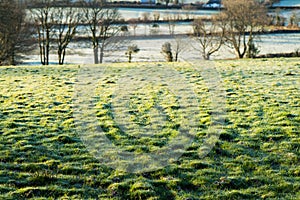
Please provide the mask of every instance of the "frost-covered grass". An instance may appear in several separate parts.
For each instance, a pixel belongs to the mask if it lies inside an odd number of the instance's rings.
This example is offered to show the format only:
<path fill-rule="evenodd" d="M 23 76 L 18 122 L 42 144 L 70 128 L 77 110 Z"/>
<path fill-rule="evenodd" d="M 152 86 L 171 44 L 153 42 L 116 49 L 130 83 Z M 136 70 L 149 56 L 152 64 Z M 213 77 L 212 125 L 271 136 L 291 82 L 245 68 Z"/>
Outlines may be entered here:
<path fill-rule="evenodd" d="M 150 152 L 167 144 L 171 138 L 175 137 L 181 125 L 180 119 L 184 114 L 180 108 L 188 105 L 180 105 L 176 95 L 172 93 L 162 84 L 141 84 L 125 106 L 129 117 L 126 121 L 132 123 L 127 132 L 119 129 L 113 115 L 119 105 L 113 105 L 118 90 L 118 80 L 125 75 L 131 78 L 129 71 L 141 65 L 152 67 L 171 67 L 180 73 L 191 85 L 196 96 L 199 100 L 199 111 L 197 129 L 194 140 L 179 159 L 172 162 L 162 169 L 134 174 L 113 169 L 96 159 L 83 143 L 77 129 L 79 123 L 74 118 L 74 86 L 78 85 L 77 74 L 82 67 L 75 65 L 70 66 L 28 67 L 0 67 L 0 199 L 23 199 L 27 198 L 42 199 L 300 199 L 300 59 L 279 59 L 218 61 L 214 63 L 222 78 L 224 90 L 226 91 L 226 114 L 220 138 L 210 153 L 205 158 L 198 158 L 198 150 L 211 122 L 212 111 L 210 107 L 209 91 L 200 73 L 188 63 L 171 64 L 163 63 L 108 64 L 91 67 L 98 68 L 105 68 L 105 75 L 99 80 L 93 96 L 98 124 L 115 145 L 135 153 Z M 161 129 L 152 136 L 138 137 L 137 127 L 147 127 Z M 166 115 L 162 118 L 156 118 L 155 108 L 159 107 Z M 159 119 L 167 122 L 160 125 Z"/>

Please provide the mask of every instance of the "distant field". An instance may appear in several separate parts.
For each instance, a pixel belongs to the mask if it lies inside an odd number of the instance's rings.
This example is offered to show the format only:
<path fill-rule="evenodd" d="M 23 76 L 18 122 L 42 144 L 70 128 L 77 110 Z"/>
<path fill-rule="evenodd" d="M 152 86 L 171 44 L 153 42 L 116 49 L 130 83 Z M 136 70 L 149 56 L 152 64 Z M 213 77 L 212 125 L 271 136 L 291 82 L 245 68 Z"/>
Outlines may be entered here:
<path fill-rule="evenodd" d="M 222 124 L 222 129 L 219 139 L 205 158 L 199 158 L 198 153 L 212 121 L 212 116 L 216 111 L 211 108 L 210 90 L 199 72 L 201 61 L 196 65 L 185 63 L 153 63 L 109 64 L 89 67 L 104 72 L 92 93 L 97 123 L 114 145 L 127 151 L 136 154 L 155 151 L 163 147 L 179 134 L 180 127 L 186 127 L 181 122 L 186 117 L 185 112 L 189 104 L 181 104 L 177 96 L 168 89 L 164 83 L 152 85 L 130 72 L 141 66 L 153 69 L 144 73 L 145 77 L 161 76 L 151 72 L 163 68 L 175 70 L 187 82 L 199 104 L 199 113 L 195 117 L 196 121 L 194 139 L 178 160 L 171 161 L 166 167 L 149 172 L 131 173 L 111 168 L 97 159 L 82 141 L 83 133 L 78 130 L 81 122 L 75 119 L 75 111 L 78 105 L 74 99 L 81 97 L 74 92 L 79 83 L 78 72 L 85 67 L 76 65 L 64 66 L 44 66 L 0 67 L 0 199 L 170 199 L 300 199 L 300 59 L 277 59 L 213 61 L 220 75 L 226 95 L 225 119 Z M 128 118 L 124 118 L 124 123 L 133 124 L 126 130 L 117 126 L 123 121 L 117 121 L 113 113 L 125 107 Z M 135 79 L 146 83 L 136 86 L 131 97 L 125 86 Z M 139 136 L 139 126 L 146 130 L 156 129 L 161 130 L 152 135 Z M 87 84 L 93 84 L 92 76 L 86 76 Z M 157 114 L 156 108 L 165 114 L 161 119 Z M 82 120 L 90 120 L 83 111 Z M 126 104 L 122 102 L 123 97 L 129 98 Z M 90 138 L 98 138 L 93 134 Z M 160 119 L 165 122 L 160 125 Z M 121 105 L 114 105 L 117 101 Z"/>

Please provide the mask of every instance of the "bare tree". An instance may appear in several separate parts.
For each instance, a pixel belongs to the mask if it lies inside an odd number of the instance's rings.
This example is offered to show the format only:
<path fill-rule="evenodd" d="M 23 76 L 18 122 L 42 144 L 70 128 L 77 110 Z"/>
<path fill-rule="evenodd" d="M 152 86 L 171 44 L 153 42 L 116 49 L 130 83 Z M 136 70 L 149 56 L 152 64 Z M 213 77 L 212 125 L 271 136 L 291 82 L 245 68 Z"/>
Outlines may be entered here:
<path fill-rule="evenodd" d="M 150 14 L 148 12 L 144 12 L 143 14 L 142 12 L 142 20 L 144 24 L 144 34 L 147 35 L 147 29 L 148 23 L 150 20 Z"/>
<path fill-rule="evenodd" d="M 0 3 L 0 65 L 6 64 L 13 65 L 17 64 L 17 58 L 21 53 L 25 53 L 32 49 L 33 42 L 32 33 L 28 23 L 25 18 L 26 18 L 26 8 L 21 4 L 15 1 L 6 0 L 2 0 Z"/>
<path fill-rule="evenodd" d="M 206 60 L 209 60 L 211 55 L 217 52 L 221 47 L 223 43 L 224 32 L 222 30 L 218 29 L 218 26 L 217 21 L 213 20 L 212 19 L 212 23 L 208 24 L 204 22 L 201 18 L 198 18 L 194 20 L 192 25 L 194 33 L 193 36 L 194 41 L 196 41 L 197 45 L 197 46 L 193 45 L 194 48 L 201 52 L 202 58 Z"/>
<path fill-rule="evenodd" d="M 142 14 L 142 20 L 145 22 L 149 21 L 151 17 L 150 18 L 150 13 L 149 12 L 145 12 L 143 13 Z"/>
<path fill-rule="evenodd" d="M 292 28 L 298 28 L 299 17 L 298 17 L 296 12 L 294 11 L 293 11 L 289 19 L 289 23 L 288 26 Z"/>
<path fill-rule="evenodd" d="M 55 26 L 54 35 L 54 39 L 56 43 L 57 47 L 58 61 L 60 65 L 64 64 L 65 57 L 66 53 L 66 49 L 76 33 L 80 18 L 80 14 L 79 9 L 69 6 L 65 7 L 59 7 L 55 8 L 53 18 L 53 22 Z"/>
<path fill-rule="evenodd" d="M 165 19 L 168 23 L 169 34 L 172 35 L 174 35 L 176 24 L 176 22 L 177 18 L 175 14 L 171 15 L 173 14 L 167 14 L 165 17 Z"/>
<path fill-rule="evenodd" d="M 173 46 L 174 61 L 177 62 L 179 57 L 179 54 L 186 50 L 188 45 L 186 41 L 184 41 L 184 38 L 180 37 L 176 37 L 175 37 L 173 42 L 172 40 L 171 46 Z"/>
<path fill-rule="evenodd" d="M 53 2 L 50 0 L 46 0 L 42 2 L 39 2 L 39 7 L 35 8 L 31 8 L 31 11 L 33 20 L 38 36 L 38 41 L 40 52 L 40 60 L 41 64 L 45 65 L 49 64 L 50 44 L 53 32 L 54 32 L 54 24 L 53 22 L 55 17 L 54 14 L 53 9 L 54 11 Z"/>
<path fill-rule="evenodd" d="M 103 62 L 104 52 L 108 47 L 109 45 L 113 45 L 116 41 L 114 37 L 119 33 L 120 27 L 115 23 L 122 19 L 117 9 L 113 8 L 109 8 L 105 7 L 105 2 L 101 0 L 92 0 L 90 1 L 84 1 L 84 10 L 83 8 L 84 15 L 84 19 L 85 23 L 89 26 L 90 37 L 92 42 L 94 53 L 94 62 L 95 64 Z M 99 53 L 99 59 L 97 58 Z M 100 48 L 100 53 L 98 52 Z"/>
<path fill-rule="evenodd" d="M 242 58 L 246 55 L 251 55 L 250 50 L 251 52 L 251 45 L 253 46 L 255 35 L 263 29 L 263 27 L 267 21 L 267 13 L 266 9 L 264 5 L 255 0 L 222 0 L 225 9 L 220 13 L 219 20 L 223 21 L 222 28 L 225 34 L 224 35 L 225 41 L 227 45 L 234 49 L 238 58 Z"/>
<path fill-rule="evenodd" d="M 126 55 L 128 55 L 128 62 L 131 63 L 132 59 L 132 54 L 137 53 L 140 51 L 140 50 L 137 45 L 130 45 L 130 47 L 129 45 L 125 54 Z"/>
<path fill-rule="evenodd" d="M 281 15 L 281 9 L 277 8 L 275 10 L 275 16 L 273 16 L 273 25 L 278 26 L 284 26 L 286 19 L 285 17 Z"/>
<path fill-rule="evenodd" d="M 160 19 L 160 13 L 156 11 L 154 12 L 153 13 L 153 20 L 155 21 L 159 21 Z"/>
<path fill-rule="evenodd" d="M 185 5 L 183 6 L 182 7 L 182 8 L 185 13 L 186 19 L 189 20 L 191 16 L 192 10 L 193 10 L 197 9 L 192 5 Z"/>
<path fill-rule="evenodd" d="M 130 26 L 131 27 L 132 27 L 134 32 L 134 36 L 136 36 L 136 30 L 138 26 L 138 19 L 132 18 L 133 19 L 129 19 L 128 22 Z"/>

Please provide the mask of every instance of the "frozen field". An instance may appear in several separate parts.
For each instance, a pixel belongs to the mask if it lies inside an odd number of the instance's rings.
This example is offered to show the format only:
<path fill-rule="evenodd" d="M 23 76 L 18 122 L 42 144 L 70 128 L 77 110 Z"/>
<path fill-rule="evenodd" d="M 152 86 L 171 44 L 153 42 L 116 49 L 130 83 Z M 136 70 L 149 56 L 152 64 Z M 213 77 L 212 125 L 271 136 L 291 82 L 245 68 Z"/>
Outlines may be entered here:
<path fill-rule="evenodd" d="M 262 35 L 257 43 L 260 49 L 261 54 L 273 53 L 288 52 L 292 52 L 299 48 L 300 48 L 300 34 L 270 34 L 270 35 Z M 166 42 L 170 42 L 174 47 L 175 43 L 175 39 L 170 38 L 168 39 L 165 38 L 161 39 L 152 39 L 148 37 L 143 38 L 145 39 L 141 39 L 129 41 L 128 40 L 127 44 L 136 44 L 140 48 L 140 52 L 133 55 L 133 62 L 144 61 L 148 62 L 157 61 L 164 61 L 164 56 L 160 53 L 162 44 Z M 83 64 L 93 64 L 93 53 L 89 43 L 85 43 L 78 46 L 78 44 L 71 44 L 72 47 L 68 49 L 66 59 L 66 63 Z M 202 59 L 200 56 L 200 52 L 196 50 L 197 44 L 191 38 L 185 37 L 180 38 L 181 45 L 185 47 L 183 51 L 179 56 L 180 61 L 194 60 L 198 60 Z M 126 62 L 127 58 L 125 54 L 126 50 L 126 46 L 116 51 L 112 52 L 106 52 L 104 62 L 108 63 L 113 62 Z M 219 59 L 234 58 L 235 56 L 233 52 L 229 49 L 225 47 L 212 57 L 212 59 Z M 31 55 L 26 61 L 25 64 L 39 64 L 39 57 L 37 52 L 35 55 Z M 51 57 L 51 61 L 56 62 L 57 58 L 54 51 Z"/>

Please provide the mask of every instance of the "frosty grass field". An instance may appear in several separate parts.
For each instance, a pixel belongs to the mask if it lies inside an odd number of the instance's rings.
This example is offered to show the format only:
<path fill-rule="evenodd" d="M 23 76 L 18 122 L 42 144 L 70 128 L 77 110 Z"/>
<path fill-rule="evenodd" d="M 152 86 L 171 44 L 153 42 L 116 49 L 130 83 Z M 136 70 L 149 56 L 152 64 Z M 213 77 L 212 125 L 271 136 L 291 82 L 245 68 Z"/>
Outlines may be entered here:
<path fill-rule="evenodd" d="M 0 199 L 181 199 L 300 199 L 300 191 L 300 59 L 277 59 L 237 60 L 217 61 L 213 62 L 221 78 L 223 88 L 226 95 L 222 127 L 218 140 L 206 157 L 199 157 L 199 152 L 211 126 L 214 113 L 219 112 L 212 109 L 211 89 L 205 84 L 205 79 L 197 69 L 202 67 L 200 61 L 196 67 L 188 63 L 144 63 L 91 65 L 90 68 L 106 70 L 98 80 L 92 92 L 93 108 L 97 124 L 112 144 L 116 147 L 136 155 L 157 151 L 178 136 L 182 127 L 194 129 L 193 139 L 185 149 L 183 148 L 178 159 L 170 159 L 164 166 L 154 170 L 130 173 L 126 169 L 112 168 L 97 157 L 96 145 L 92 150 L 83 138 L 97 139 L 98 135 L 85 135 L 80 128 L 83 122 L 88 125 L 89 118 L 83 117 L 86 113 L 82 111 L 82 120 L 76 120 L 76 110 L 80 104 L 75 99 L 81 96 L 74 91 L 79 84 L 78 73 L 84 66 L 74 65 L 42 67 L 38 66 L 0 67 Z M 161 76 L 153 72 L 162 68 L 175 70 L 187 83 L 198 103 L 192 108 L 198 112 L 196 116 L 185 115 L 190 105 L 188 99 L 186 102 L 168 88 L 164 82 L 160 84 L 149 84 L 146 79 L 138 79 L 139 86 L 129 91 L 120 83 L 127 84 L 121 79 L 134 81 L 136 77 L 129 72 L 141 66 L 154 70 L 147 71 L 147 77 Z M 116 119 L 116 113 L 119 107 L 126 109 L 124 121 L 126 128 L 122 127 L 122 121 Z M 186 116 L 197 122 L 188 127 L 181 122 Z M 160 130 L 139 135 L 141 130 Z M 138 163 L 147 163 L 141 156 Z M 90 84 L 95 84 L 91 77 Z"/>

